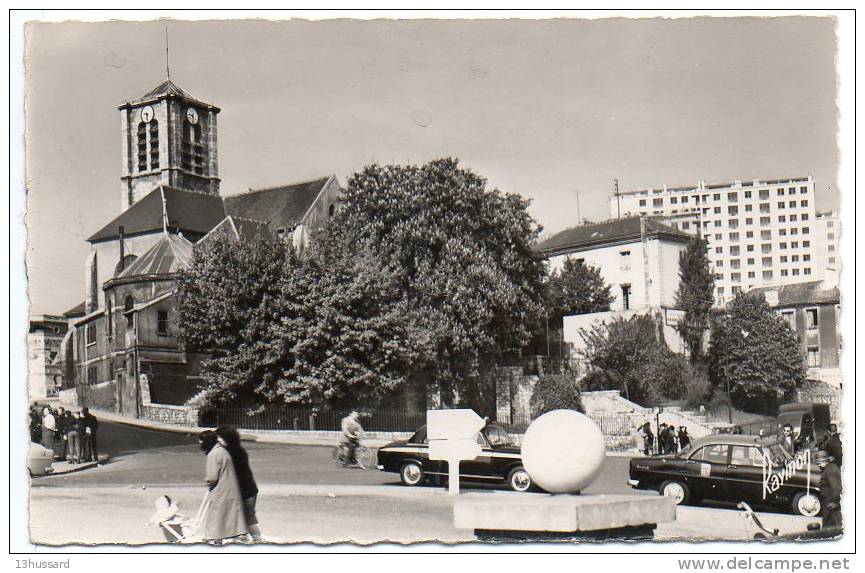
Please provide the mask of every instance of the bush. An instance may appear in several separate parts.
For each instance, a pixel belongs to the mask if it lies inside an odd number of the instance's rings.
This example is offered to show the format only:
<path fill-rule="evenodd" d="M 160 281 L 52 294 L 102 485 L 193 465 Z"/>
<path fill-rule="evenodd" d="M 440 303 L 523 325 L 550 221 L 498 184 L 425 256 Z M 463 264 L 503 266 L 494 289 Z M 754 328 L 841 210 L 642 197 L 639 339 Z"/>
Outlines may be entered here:
<path fill-rule="evenodd" d="M 559 409 L 570 409 L 585 413 L 585 409 L 582 403 L 579 383 L 570 374 L 554 374 L 541 377 L 536 384 L 531 397 L 530 403 L 533 419 L 547 412 Z"/>
<path fill-rule="evenodd" d="M 690 408 L 699 408 L 700 405 L 706 405 L 711 401 L 713 389 L 709 378 L 708 373 L 704 367 L 691 363 L 687 363 L 684 370 L 685 380 L 685 407 Z"/>

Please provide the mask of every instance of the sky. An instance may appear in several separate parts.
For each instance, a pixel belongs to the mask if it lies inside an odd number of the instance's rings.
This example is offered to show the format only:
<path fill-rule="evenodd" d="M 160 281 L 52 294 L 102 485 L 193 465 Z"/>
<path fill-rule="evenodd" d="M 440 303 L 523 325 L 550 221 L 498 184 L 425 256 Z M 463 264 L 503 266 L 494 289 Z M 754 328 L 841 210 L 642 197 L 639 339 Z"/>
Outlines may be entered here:
<path fill-rule="evenodd" d="M 139 97 L 166 78 L 165 28 L 169 37 L 171 79 L 196 98 L 219 106 L 219 166 L 222 195 L 335 174 L 341 182 L 370 163 L 421 163 L 448 155 L 487 178 L 490 186 L 531 198 L 530 212 L 549 234 L 577 224 L 581 218 L 607 219 L 614 178 L 623 189 L 812 175 L 816 181 L 818 211 L 837 208 L 835 22 L 829 17 L 687 19 L 513 20 L 237 21 L 169 22 L 30 23 L 25 53 L 28 271 L 31 314 L 59 314 L 83 301 L 84 260 L 89 249 L 86 239 L 121 212 L 121 137 L 119 104 Z"/>

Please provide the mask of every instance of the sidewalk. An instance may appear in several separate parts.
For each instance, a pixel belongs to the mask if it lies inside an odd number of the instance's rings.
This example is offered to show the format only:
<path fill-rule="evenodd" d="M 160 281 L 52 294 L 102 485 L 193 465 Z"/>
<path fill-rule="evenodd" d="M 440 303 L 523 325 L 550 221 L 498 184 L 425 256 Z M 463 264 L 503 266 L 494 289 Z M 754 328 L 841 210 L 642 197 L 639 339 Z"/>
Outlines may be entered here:
<path fill-rule="evenodd" d="M 111 457 L 107 454 L 100 454 L 98 463 L 93 461 L 74 464 L 67 461 L 56 461 L 52 463 L 51 470 L 46 476 L 54 476 L 67 474 L 76 472 L 97 467 L 108 462 Z M 43 476 L 33 476 L 38 478 Z"/>

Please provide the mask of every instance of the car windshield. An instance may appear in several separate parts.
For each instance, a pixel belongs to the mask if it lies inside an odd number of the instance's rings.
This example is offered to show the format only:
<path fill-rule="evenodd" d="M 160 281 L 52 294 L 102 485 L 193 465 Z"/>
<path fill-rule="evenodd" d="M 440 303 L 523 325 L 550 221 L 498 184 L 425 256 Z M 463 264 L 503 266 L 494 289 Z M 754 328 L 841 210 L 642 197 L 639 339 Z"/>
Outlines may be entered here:
<path fill-rule="evenodd" d="M 764 445 L 761 447 L 764 458 L 767 457 L 771 460 L 773 465 L 778 466 L 786 464 L 791 458 L 789 454 L 781 445 L 776 443 L 777 444 Z"/>
<path fill-rule="evenodd" d="M 512 445 L 512 441 L 510 437 L 502 427 L 492 425 L 485 428 L 485 433 L 491 447 L 507 446 Z"/>

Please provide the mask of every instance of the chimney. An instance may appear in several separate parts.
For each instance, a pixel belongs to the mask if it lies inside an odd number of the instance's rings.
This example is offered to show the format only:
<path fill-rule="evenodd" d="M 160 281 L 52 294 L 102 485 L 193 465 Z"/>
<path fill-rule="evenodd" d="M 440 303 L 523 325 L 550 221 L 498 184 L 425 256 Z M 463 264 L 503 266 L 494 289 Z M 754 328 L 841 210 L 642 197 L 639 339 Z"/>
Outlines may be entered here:
<path fill-rule="evenodd" d="M 124 261 L 125 257 L 124 242 L 124 226 L 118 226 L 119 238 L 119 258 L 120 256 L 119 269 L 118 274 L 124 270 Z"/>

